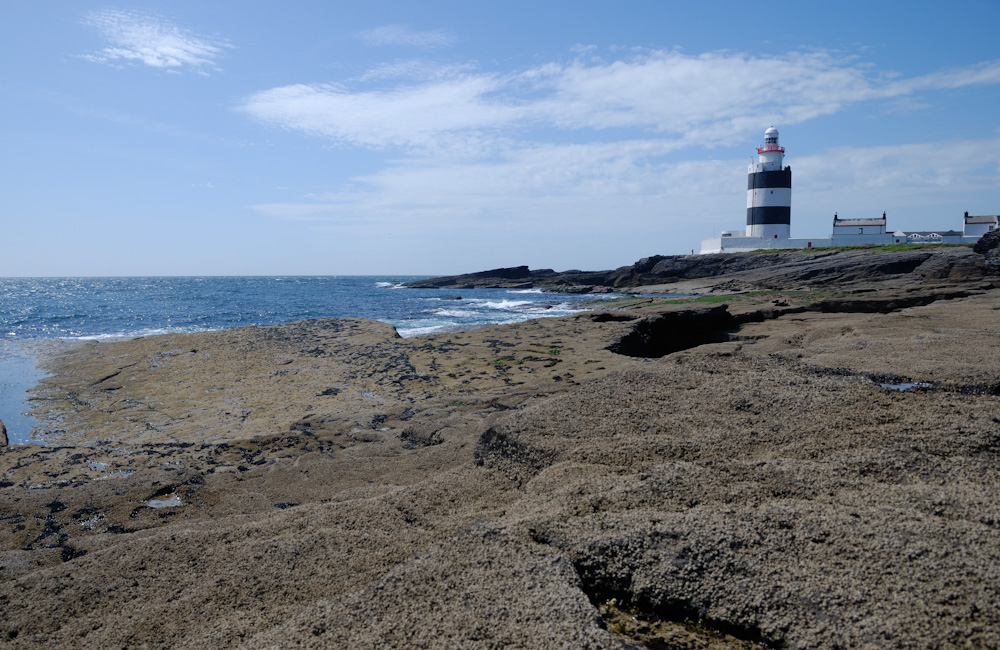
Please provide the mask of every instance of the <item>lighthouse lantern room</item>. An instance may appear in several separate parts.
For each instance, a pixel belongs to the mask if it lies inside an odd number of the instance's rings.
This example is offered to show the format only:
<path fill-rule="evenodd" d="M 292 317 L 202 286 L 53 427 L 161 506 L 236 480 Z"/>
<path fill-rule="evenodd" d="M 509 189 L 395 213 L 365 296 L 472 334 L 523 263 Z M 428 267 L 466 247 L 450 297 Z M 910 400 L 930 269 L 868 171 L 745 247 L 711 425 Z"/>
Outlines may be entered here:
<path fill-rule="evenodd" d="M 764 133 L 764 142 L 757 150 L 759 156 L 758 161 L 750 165 L 748 171 L 747 214 L 746 237 L 774 239 L 788 239 L 790 235 L 791 167 L 782 167 L 784 152 L 778 141 L 779 132 L 772 126 Z"/>

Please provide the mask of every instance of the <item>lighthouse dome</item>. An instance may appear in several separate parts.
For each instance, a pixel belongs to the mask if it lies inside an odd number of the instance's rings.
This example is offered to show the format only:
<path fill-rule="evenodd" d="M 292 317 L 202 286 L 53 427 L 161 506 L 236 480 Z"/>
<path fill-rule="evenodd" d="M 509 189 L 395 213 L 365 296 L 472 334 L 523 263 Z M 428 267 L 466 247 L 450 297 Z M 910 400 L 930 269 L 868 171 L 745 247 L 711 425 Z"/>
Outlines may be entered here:
<path fill-rule="evenodd" d="M 778 140 L 779 132 L 775 127 L 772 126 L 766 130 L 764 135 L 765 139 L 764 140 L 766 144 L 777 144 Z"/>

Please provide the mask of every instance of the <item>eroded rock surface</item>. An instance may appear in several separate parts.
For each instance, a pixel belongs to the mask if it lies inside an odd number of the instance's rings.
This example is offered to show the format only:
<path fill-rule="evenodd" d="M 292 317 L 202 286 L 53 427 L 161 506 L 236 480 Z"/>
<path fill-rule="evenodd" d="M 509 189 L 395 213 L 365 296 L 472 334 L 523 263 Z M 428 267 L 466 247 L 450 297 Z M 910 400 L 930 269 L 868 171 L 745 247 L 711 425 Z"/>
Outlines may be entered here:
<path fill-rule="evenodd" d="M 768 269 L 716 277 L 703 300 L 639 298 L 600 304 L 601 311 L 423 338 L 401 339 L 385 324 L 348 319 L 74 346 L 56 352 L 34 402 L 49 444 L 6 447 L 0 456 L 0 643 L 10 647 L 360 648 L 899 647 L 997 647 L 1000 641 L 1000 374 L 1000 290 L 961 252 L 950 263 L 939 257 L 882 260 L 877 278 L 843 266 L 823 288 L 809 287 L 808 268 Z"/>

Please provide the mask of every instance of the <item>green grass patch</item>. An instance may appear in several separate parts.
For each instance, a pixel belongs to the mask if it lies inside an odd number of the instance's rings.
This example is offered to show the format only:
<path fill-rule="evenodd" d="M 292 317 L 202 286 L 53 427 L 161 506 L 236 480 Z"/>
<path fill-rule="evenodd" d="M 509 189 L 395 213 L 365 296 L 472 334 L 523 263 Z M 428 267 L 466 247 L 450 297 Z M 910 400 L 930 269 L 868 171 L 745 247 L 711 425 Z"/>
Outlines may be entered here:
<path fill-rule="evenodd" d="M 693 297 L 664 299 L 662 301 L 650 303 L 651 305 L 664 304 L 715 304 L 734 301 L 739 299 L 739 294 L 729 294 L 725 295 L 713 295 Z"/>
<path fill-rule="evenodd" d="M 902 252 L 916 250 L 967 247 L 971 248 L 972 244 L 950 244 L 928 243 L 900 243 L 898 244 L 868 245 L 859 245 L 828 247 L 782 249 L 760 249 L 752 253 L 804 254 L 809 255 L 825 252 L 840 252 L 858 250 L 862 250 L 874 252 Z"/>
<path fill-rule="evenodd" d="M 494 367 L 498 370 L 505 370 L 515 363 L 515 355 L 505 355 L 500 357 L 494 358 L 491 362 Z"/>

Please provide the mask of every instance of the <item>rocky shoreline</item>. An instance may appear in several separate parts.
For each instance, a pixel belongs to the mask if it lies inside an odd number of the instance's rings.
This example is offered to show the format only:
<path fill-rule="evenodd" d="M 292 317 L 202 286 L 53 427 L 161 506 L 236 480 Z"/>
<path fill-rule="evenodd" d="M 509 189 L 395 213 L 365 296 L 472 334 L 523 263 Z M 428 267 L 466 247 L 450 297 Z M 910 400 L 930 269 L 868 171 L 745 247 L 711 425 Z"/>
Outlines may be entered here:
<path fill-rule="evenodd" d="M 781 258 L 733 256 L 697 271 L 693 261 L 653 257 L 590 286 L 699 295 L 673 300 L 638 296 L 601 303 L 599 311 L 418 338 L 400 339 L 391 326 L 359 319 L 305 321 L 277 326 L 63 346 L 46 359 L 50 374 L 32 394 L 48 443 L 0 449 L 0 641 L 6 647 L 138 647 L 677 648 L 996 647 L 1000 641 L 1000 355 L 1000 277 L 988 247 L 819 253 Z M 562 275 L 563 287 L 583 287 L 582 276 Z"/>
<path fill-rule="evenodd" d="M 439 277 L 405 283 L 410 288 L 493 288 L 522 289 L 536 287 L 575 293 L 591 293 L 661 291 L 702 291 L 707 287 L 715 291 L 732 291 L 733 285 L 719 285 L 714 279 L 723 276 L 732 277 L 756 288 L 780 289 L 795 285 L 818 286 L 869 281 L 884 282 L 888 276 L 914 275 L 928 279 L 975 277 L 981 274 L 977 267 L 984 259 L 996 264 L 998 247 L 986 245 L 982 254 L 963 246 L 903 246 L 901 250 L 817 249 L 725 254 L 667 256 L 653 256 L 614 270 L 589 272 L 575 270 L 556 272 L 550 269 L 531 270 L 526 266 L 503 268 L 461 275 Z"/>

